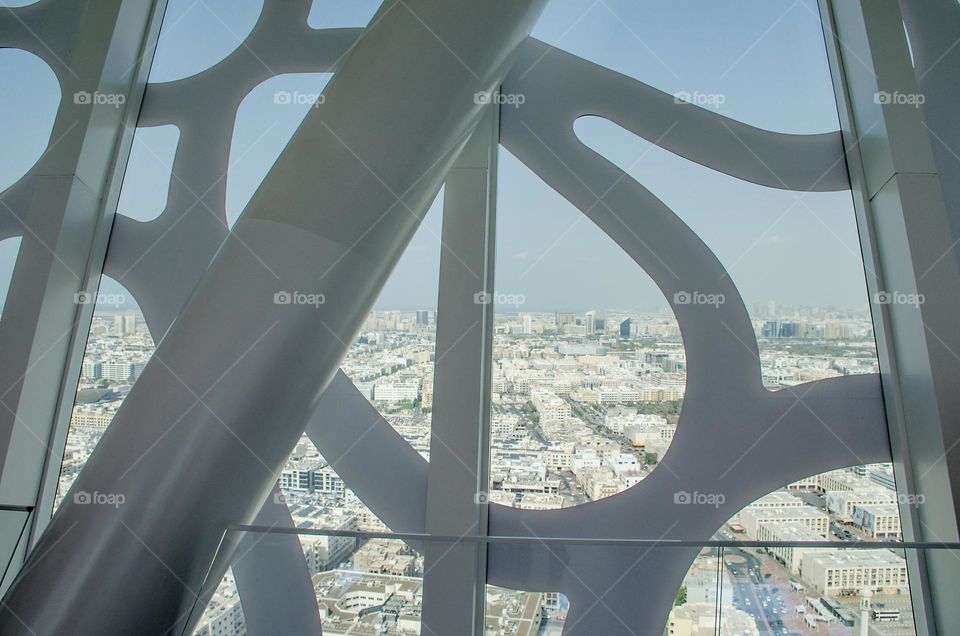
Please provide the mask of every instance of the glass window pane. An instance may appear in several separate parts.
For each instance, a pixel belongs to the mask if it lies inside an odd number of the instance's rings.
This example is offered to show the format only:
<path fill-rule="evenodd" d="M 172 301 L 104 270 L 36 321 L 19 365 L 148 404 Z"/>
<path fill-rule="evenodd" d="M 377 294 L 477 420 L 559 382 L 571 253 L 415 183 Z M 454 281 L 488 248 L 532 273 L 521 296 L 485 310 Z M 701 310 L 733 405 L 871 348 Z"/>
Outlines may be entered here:
<path fill-rule="evenodd" d="M 500 149 L 498 190 L 496 316 L 493 359 L 490 472 L 490 501 L 501 505 L 538 510 L 568 507 L 612 496 L 640 482 L 653 471 L 668 449 L 677 425 L 685 387 L 685 355 L 678 327 L 664 299 L 649 277 L 604 233 L 507 150 Z"/>

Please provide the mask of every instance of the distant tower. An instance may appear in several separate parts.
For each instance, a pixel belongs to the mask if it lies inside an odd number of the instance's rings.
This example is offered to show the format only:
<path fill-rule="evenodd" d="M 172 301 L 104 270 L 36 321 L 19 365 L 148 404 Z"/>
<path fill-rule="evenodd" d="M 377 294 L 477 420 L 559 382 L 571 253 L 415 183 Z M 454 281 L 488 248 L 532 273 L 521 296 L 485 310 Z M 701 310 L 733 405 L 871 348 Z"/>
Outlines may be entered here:
<path fill-rule="evenodd" d="M 562 331 L 563 326 L 567 324 L 573 324 L 575 320 L 572 312 L 557 312 L 555 318 L 555 323 L 557 331 Z"/>
<path fill-rule="evenodd" d="M 131 335 L 135 333 L 136 327 L 136 315 L 131 313 L 126 314 L 118 314 L 114 316 L 114 332 L 116 336 Z"/>
<path fill-rule="evenodd" d="M 861 591 L 860 600 L 860 608 L 861 612 L 860 623 L 859 636 L 868 636 L 869 628 L 869 622 L 871 607 L 871 600 L 872 593 L 869 588 L 865 588 Z"/>
<path fill-rule="evenodd" d="M 603 310 L 590 310 L 585 315 L 586 334 L 590 334 L 605 331 L 606 321 L 606 312 Z"/>

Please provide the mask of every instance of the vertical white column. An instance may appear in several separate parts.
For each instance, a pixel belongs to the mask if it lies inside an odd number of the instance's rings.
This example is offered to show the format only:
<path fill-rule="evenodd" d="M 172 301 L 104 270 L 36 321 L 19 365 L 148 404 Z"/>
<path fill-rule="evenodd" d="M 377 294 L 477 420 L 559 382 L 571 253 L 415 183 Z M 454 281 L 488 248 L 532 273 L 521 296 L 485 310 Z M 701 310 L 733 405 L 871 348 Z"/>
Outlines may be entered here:
<path fill-rule="evenodd" d="M 958 541 L 958 516 L 956 494 L 960 489 L 960 366 L 960 331 L 955 318 L 960 314 L 960 274 L 951 252 L 948 218 L 905 36 L 902 17 L 896 0 L 821 0 L 821 9 L 837 94 L 877 340 L 879 358 L 905 539 L 931 542 Z M 908 551 L 907 556 L 918 634 L 960 633 L 960 618 L 954 596 L 960 581 L 960 561 L 942 556 L 928 559 Z"/>
<path fill-rule="evenodd" d="M 324 91 L 324 102 L 311 110 L 258 189 L 177 319 L 162 340 L 74 484 L 71 492 L 110 493 L 123 500 L 122 506 L 79 505 L 68 494 L 0 608 L 0 633 L 138 633 L 144 625 L 176 631 L 190 628 L 187 616 L 206 578 L 219 579 L 230 562 L 237 537 L 219 543 L 227 525 L 250 522 L 261 507 L 328 384 L 450 168 L 484 113 L 474 94 L 497 87 L 546 0 L 477 3 L 464 0 L 387 0 Z"/>
<path fill-rule="evenodd" d="M 498 106 L 492 104 L 445 179 L 433 408 L 427 502 L 426 528 L 429 533 L 460 537 L 479 537 L 487 534 L 487 506 L 491 365 L 494 310 L 495 188 L 499 130 Z M 426 542 L 423 624 L 426 634 L 483 634 L 486 551 L 484 544 L 460 542 Z"/>
<path fill-rule="evenodd" d="M 2 592 L 18 569 L 28 543 L 47 525 L 56 491 L 65 440 L 93 309 L 92 295 L 97 289 L 124 168 L 166 1 L 101 0 L 62 6 L 33 7 L 21 17 L 3 16 L 10 27 L 4 40 L 40 51 L 56 72 L 61 88 L 61 103 L 46 154 L 18 187 L 30 190 L 25 210 L 0 209 L 2 214 L 15 214 L 23 236 L 0 326 L 0 351 L 4 352 L 0 375 L 0 503 L 36 506 L 28 532 L 18 538 L 24 515 L 17 512 L 0 512 L 0 556 L 5 562 L 15 548 L 13 563 L 0 587 Z"/>

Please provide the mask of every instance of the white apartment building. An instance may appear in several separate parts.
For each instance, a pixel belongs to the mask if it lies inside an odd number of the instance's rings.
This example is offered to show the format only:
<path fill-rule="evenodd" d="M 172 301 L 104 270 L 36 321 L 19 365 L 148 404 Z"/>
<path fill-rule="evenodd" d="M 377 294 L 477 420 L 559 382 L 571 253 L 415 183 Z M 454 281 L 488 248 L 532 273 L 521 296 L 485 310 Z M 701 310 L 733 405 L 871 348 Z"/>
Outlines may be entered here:
<path fill-rule="evenodd" d="M 83 427 L 106 428 L 112 420 L 118 408 L 116 405 L 106 406 L 80 405 L 75 407 L 71 415 L 71 427 Z"/>
<path fill-rule="evenodd" d="M 624 490 L 624 485 L 610 468 L 603 467 L 595 469 L 582 471 L 577 474 L 577 479 L 587 496 L 594 501 L 614 495 Z"/>
<path fill-rule="evenodd" d="M 521 439 L 526 436 L 526 429 L 519 417 L 515 415 L 499 413 L 491 417 L 491 435 L 496 438 L 508 439 L 512 438 Z"/>
<path fill-rule="evenodd" d="M 757 530 L 757 541 L 774 542 L 804 542 L 825 541 L 824 537 L 812 530 L 805 524 L 797 522 L 776 523 L 761 523 Z M 826 550 L 831 548 L 817 548 L 776 546 L 768 549 L 771 554 L 795 575 L 800 573 L 803 556 L 809 553 Z"/>
<path fill-rule="evenodd" d="M 875 489 L 876 485 L 872 483 L 869 479 L 851 472 L 849 469 L 840 469 L 832 471 L 828 471 L 817 476 L 818 485 L 820 492 L 837 491 L 845 491 L 868 490 Z"/>
<path fill-rule="evenodd" d="M 886 504 L 859 504 L 854 506 L 852 517 L 854 523 L 870 536 L 876 539 L 900 540 L 901 536 L 900 516 L 897 504 L 893 503 Z"/>
<path fill-rule="evenodd" d="M 833 550 L 807 554 L 802 558 L 801 569 L 802 578 L 812 584 L 819 594 L 836 595 L 843 592 L 858 593 L 866 587 L 874 592 L 894 594 L 907 592 L 908 586 L 906 560 L 888 550 L 861 550 Z"/>
<path fill-rule="evenodd" d="M 799 508 L 807 505 L 803 500 L 787 492 L 780 490 L 767 494 L 746 507 L 750 509 L 771 508 Z"/>
<path fill-rule="evenodd" d="M 549 380 L 546 376 L 539 372 L 534 372 L 527 370 L 515 370 L 507 374 L 507 379 L 511 382 L 513 392 L 522 395 L 530 395 L 533 387 L 544 385 Z"/>
<path fill-rule="evenodd" d="M 715 603 L 686 603 L 672 609 L 669 616 L 666 634 L 670 636 L 710 636 L 717 633 L 717 608 Z M 720 633 L 741 636 L 760 636 L 754 617 L 749 613 L 726 604 L 720 611 Z"/>
<path fill-rule="evenodd" d="M 823 537 L 828 536 L 829 528 L 829 516 L 812 506 L 805 505 L 800 507 L 778 508 L 747 508 L 740 512 L 740 522 L 748 536 L 758 539 L 758 528 L 762 525 L 768 523 L 789 523 L 793 522 L 802 524 Z"/>
<path fill-rule="evenodd" d="M 127 361 L 118 361 L 115 360 L 103 362 L 101 368 L 101 377 L 104 379 L 119 382 L 126 382 L 136 380 L 143 369 L 144 365 L 140 363 L 135 363 Z"/>
<path fill-rule="evenodd" d="M 335 567 L 349 557 L 356 547 L 356 541 L 355 537 L 334 536 L 300 535 L 301 542 L 310 576 Z M 330 524 L 325 517 L 319 524 L 315 518 L 311 525 L 321 525 L 326 529 L 353 531 L 359 530 L 354 515 L 347 514 L 332 518 Z M 304 527 L 300 523 L 297 527 Z"/>
<path fill-rule="evenodd" d="M 848 522 L 853 522 L 854 508 L 857 506 L 896 503 L 896 494 L 892 491 L 871 484 L 867 481 L 868 487 L 856 490 L 826 491 L 825 500 L 828 510 L 842 520 Z"/>
<path fill-rule="evenodd" d="M 544 454 L 544 461 L 549 468 L 557 471 L 570 470 L 572 467 L 574 452 L 572 442 L 571 444 L 551 446 Z"/>
<path fill-rule="evenodd" d="M 82 379 L 91 380 L 96 380 L 102 378 L 102 363 L 97 361 L 89 360 L 85 359 L 82 364 L 81 377 Z"/>
<path fill-rule="evenodd" d="M 194 636 L 241 636 L 246 634 L 245 622 L 239 598 L 235 594 L 231 600 L 224 599 L 225 604 L 221 607 L 216 607 L 210 615 L 206 612 L 194 631 Z M 211 601 L 208 607 L 212 607 L 214 601 Z"/>
<path fill-rule="evenodd" d="M 798 491 L 815 491 L 819 490 L 819 475 L 812 475 L 814 476 L 807 477 L 792 483 L 787 486 L 787 490 Z"/>
<path fill-rule="evenodd" d="M 555 494 L 559 493 L 560 487 L 560 481 L 557 479 L 549 479 L 535 471 L 520 472 L 518 471 L 511 471 L 508 476 L 500 481 L 499 486 L 504 492 L 525 494 L 528 493 L 540 493 Z"/>
<path fill-rule="evenodd" d="M 541 422 L 562 420 L 571 416 L 571 408 L 568 402 L 556 396 L 554 393 L 546 391 L 537 391 L 531 394 L 531 401 L 538 413 Z"/>
<path fill-rule="evenodd" d="M 682 399 L 685 391 L 684 387 L 655 387 L 641 387 L 639 390 L 639 401 L 644 402 L 659 402 L 676 401 Z"/>
<path fill-rule="evenodd" d="M 628 453 L 624 453 L 620 452 L 612 455 L 607 460 L 607 464 L 613 471 L 617 478 L 621 483 L 621 490 L 631 487 L 646 477 L 648 475 L 644 470 L 642 465 L 635 455 Z"/>
<path fill-rule="evenodd" d="M 225 579 L 224 584 L 215 592 L 194 631 L 194 636 L 243 636 L 246 632 L 246 626 L 236 585 L 232 575 L 228 574 Z"/>
<path fill-rule="evenodd" d="M 379 382 L 374 385 L 373 396 L 374 401 L 390 402 L 415 401 L 419 398 L 420 392 L 420 379 L 413 379 L 400 382 Z"/>
<path fill-rule="evenodd" d="M 321 464 L 320 459 L 305 459 L 294 460 L 288 461 L 279 477 L 279 484 L 281 489 L 294 492 L 303 493 L 313 492 L 314 488 L 314 474 Z"/>
<path fill-rule="evenodd" d="M 667 420 L 661 416 L 653 414 L 608 414 L 604 419 L 603 424 L 613 432 L 622 434 L 629 429 L 634 428 L 644 430 L 659 431 L 660 427 L 667 425 Z"/>
<path fill-rule="evenodd" d="M 546 493 L 523 493 L 515 507 L 522 509 L 535 510 L 548 510 L 564 508 L 569 505 L 567 500 L 562 496 L 558 494 Z"/>
<path fill-rule="evenodd" d="M 345 486 L 343 481 L 337 473 L 328 465 L 323 465 L 315 471 L 313 478 L 313 484 L 314 492 L 325 494 L 339 495 L 343 495 L 345 491 Z"/>

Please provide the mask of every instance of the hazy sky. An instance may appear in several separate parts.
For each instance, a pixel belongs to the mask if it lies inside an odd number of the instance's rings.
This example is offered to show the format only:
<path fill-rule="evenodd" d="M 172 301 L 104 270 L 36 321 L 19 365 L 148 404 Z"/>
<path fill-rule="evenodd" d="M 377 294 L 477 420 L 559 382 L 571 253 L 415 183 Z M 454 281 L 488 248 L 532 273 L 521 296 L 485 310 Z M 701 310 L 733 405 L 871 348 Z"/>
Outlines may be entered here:
<path fill-rule="evenodd" d="M 551 0 L 533 36 L 669 92 L 687 91 L 722 96 L 716 112 L 763 128 L 790 133 L 816 133 L 838 129 L 837 118 L 815 0 L 746 0 L 735 3 L 682 0 Z M 592 118 L 578 121 L 574 129 L 582 141 L 631 173 L 697 231 L 727 267 L 748 303 L 771 299 L 782 303 L 858 307 L 866 304 L 866 292 L 849 193 L 796 194 L 749 184 L 706 169 L 655 147 L 609 122 Z M 652 309 L 666 307 L 662 297 L 643 272 L 616 245 L 509 153 L 501 149 L 498 191 L 496 289 L 526 296 L 528 310 L 583 309 L 594 307 Z M 304 74 L 276 77 L 254 89 L 239 110 L 227 180 L 227 218 L 235 219 L 310 107 L 273 104 L 275 91 L 319 93 L 329 76 Z M 261 8 L 258 0 L 171 0 L 150 81 L 170 81 L 199 72 L 227 55 L 251 29 Z M 59 92 L 55 79 L 42 62 L 21 51 L 0 50 L 0 136 L 5 146 L 0 158 L 0 189 L 17 180 L 39 156 L 47 142 Z M 169 180 L 169 165 L 179 137 L 174 127 L 145 130 L 137 136 L 119 211 L 144 221 L 161 213 Z M 380 308 L 435 308 L 440 249 L 440 195 L 377 303 Z M 312 27 L 362 26 L 380 2 L 360 0 L 317 0 L 309 20 Z M 0 291 L 4 294 L 15 254 L 15 245 L 0 242 Z"/>

